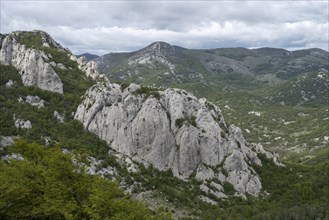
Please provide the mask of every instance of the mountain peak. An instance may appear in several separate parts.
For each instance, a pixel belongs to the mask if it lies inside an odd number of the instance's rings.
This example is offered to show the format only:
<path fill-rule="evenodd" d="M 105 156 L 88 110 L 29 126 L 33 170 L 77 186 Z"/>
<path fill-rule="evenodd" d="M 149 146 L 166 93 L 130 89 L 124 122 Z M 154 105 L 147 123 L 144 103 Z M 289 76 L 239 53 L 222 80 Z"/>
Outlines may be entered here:
<path fill-rule="evenodd" d="M 56 41 L 51 37 L 51 35 L 44 31 L 40 30 L 35 30 L 31 31 L 15 31 L 9 34 L 10 35 L 14 38 L 21 44 L 23 44 L 29 47 L 37 48 L 44 47 L 56 48 L 63 51 L 67 52 L 71 54 L 71 51 L 68 49 L 63 47 Z"/>
<path fill-rule="evenodd" d="M 95 59 L 99 57 L 98 55 L 88 53 L 84 53 L 76 56 L 79 58 L 83 56 L 89 61 Z"/>
<path fill-rule="evenodd" d="M 168 43 L 163 41 L 156 41 L 152 43 L 148 46 L 155 46 L 164 47 L 173 46 Z"/>
<path fill-rule="evenodd" d="M 150 44 L 150 45 L 140 51 L 152 52 L 163 53 L 168 53 L 169 51 L 173 51 L 175 50 L 174 46 L 173 46 L 168 43 L 161 41 L 157 41 Z"/>

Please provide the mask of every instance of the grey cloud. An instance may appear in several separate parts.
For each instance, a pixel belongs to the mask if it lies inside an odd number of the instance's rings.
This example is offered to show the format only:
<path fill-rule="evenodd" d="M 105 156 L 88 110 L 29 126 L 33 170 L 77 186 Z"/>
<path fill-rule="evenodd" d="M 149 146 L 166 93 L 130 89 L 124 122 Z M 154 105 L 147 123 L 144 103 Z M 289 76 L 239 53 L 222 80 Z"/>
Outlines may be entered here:
<path fill-rule="evenodd" d="M 324 1 L 204 1 L 163 1 L 159 2 L 151 1 L 75 1 L 6 1 L 1 3 L 1 33 L 21 29 L 25 30 L 40 29 L 47 31 L 57 40 L 76 53 L 89 52 L 100 54 L 112 51 L 131 51 L 145 46 L 154 41 L 162 40 L 174 44 L 189 48 L 222 47 L 258 47 L 262 46 L 283 47 L 287 49 L 309 47 L 320 47 L 327 50 L 328 36 L 328 2 Z"/>

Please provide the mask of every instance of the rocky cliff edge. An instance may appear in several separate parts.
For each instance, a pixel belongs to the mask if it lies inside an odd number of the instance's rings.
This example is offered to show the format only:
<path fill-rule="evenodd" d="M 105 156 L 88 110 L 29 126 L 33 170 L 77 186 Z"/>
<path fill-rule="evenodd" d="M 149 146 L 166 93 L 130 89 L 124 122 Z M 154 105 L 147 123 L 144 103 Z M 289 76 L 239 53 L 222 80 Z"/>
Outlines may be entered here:
<path fill-rule="evenodd" d="M 74 118 L 81 121 L 86 129 L 96 134 L 110 145 L 116 151 L 128 156 L 138 163 L 142 163 L 147 166 L 151 165 L 160 170 L 171 170 L 175 176 L 184 179 L 192 177 L 205 181 L 223 184 L 227 182 L 233 185 L 237 194 L 242 195 L 246 193 L 257 196 L 260 192 L 262 187 L 260 178 L 251 166 L 252 164 L 261 165 L 261 160 L 257 157 L 257 152 L 264 154 L 268 157 L 273 159 L 277 156 L 263 150 L 261 146 L 253 146 L 246 142 L 239 128 L 233 125 L 227 126 L 219 108 L 205 99 L 199 99 L 184 90 L 174 89 L 168 89 L 164 91 L 157 91 L 152 88 L 144 87 L 134 84 L 127 85 L 108 83 L 99 83 L 90 88 L 86 93 L 83 101 L 78 107 Z M 225 197 L 224 193 L 218 197 Z"/>

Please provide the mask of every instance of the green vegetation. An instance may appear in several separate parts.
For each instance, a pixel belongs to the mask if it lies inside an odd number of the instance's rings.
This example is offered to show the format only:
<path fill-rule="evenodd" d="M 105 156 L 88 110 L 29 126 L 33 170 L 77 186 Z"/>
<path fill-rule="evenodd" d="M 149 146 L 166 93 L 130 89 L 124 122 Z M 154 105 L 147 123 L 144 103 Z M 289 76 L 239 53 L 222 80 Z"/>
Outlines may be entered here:
<path fill-rule="evenodd" d="M 299 78 L 294 78 L 301 70 L 294 69 L 292 74 L 275 75 L 283 66 L 292 67 L 289 62 L 301 56 L 306 56 L 310 51 L 291 53 L 287 57 L 287 51 L 270 48 L 266 48 L 255 50 L 249 50 L 242 48 L 230 48 L 226 49 L 210 50 L 204 52 L 200 50 L 184 50 L 184 56 L 170 60 L 177 66 L 175 75 L 161 73 L 168 72 L 168 67 L 159 66 L 145 71 L 146 66 L 126 66 L 123 58 L 120 62 L 120 67 L 111 69 L 107 74 L 112 78 L 118 77 L 128 69 L 135 68 L 129 72 L 137 71 L 140 73 L 126 78 L 127 82 L 141 83 L 144 85 L 182 88 L 191 92 L 198 97 L 204 97 L 220 107 L 228 124 L 237 124 L 241 129 L 248 142 L 262 143 L 266 149 L 270 149 L 280 153 L 281 157 L 287 164 L 287 168 L 277 167 L 263 157 L 264 166 L 254 168 L 260 175 L 264 189 L 264 195 L 259 198 L 248 196 L 247 200 L 232 198 L 225 200 L 214 200 L 219 202 L 217 206 L 197 202 L 198 198 L 180 202 L 191 212 L 203 219 L 304 219 L 329 218 L 328 189 L 328 143 L 324 138 L 328 133 L 328 123 L 329 113 L 327 109 L 328 97 L 323 83 L 316 81 L 317 73 L 306 73 L 306 79 L 296 84 Z M 164 197 L 176 202 L 175 198 L 167 195 L 177 195 L 181 196 L 180 191 L 189 192 L 173 180 L 163 185 L 156 179 L 164 179 L 154 173 L 154 178 L 149 177 L 141 180 L 151 190 L 153 185 Z M 236 72 L 233 68 L 223 71 L 214 65 L 218 60 L 225 65 L 238 67 L 242 63 L 258 77 L 264 74 L 272 74 L 262 81 L 254 76 L 247 73 Z M 317 89 L 324 94 L 315 93 L 315 99 L 311 99 L 302 106 L 295 106 L 301 101 L 295 98 L 300 97 L 302 88 L 313 92 Z M 175 125 L 180 127 L 185 123 L 193 124 L 192 118 L 185 117 L 176 120 Z M 234 193 L 230 184 L 222 184 L 226 192 Z M 270 87 L 274 83 L 283 82 L 278 76 L 290 80 L 285 83 Z M 316 59 L 311 61 L 325 66 L 325 60 Z M 272 58 L 282 60 L 276 64 L 271 63 Z M 204 195 L 196 190 L 193 195 Z M 303 74 L 313 70 L 305 68 Z M 284 101 L 286 105 L 280 105 L 280 101 Z M 167 190 L 165 186 L 169 186 L 171 190 Z M 203 75 L 200 79 L 198 74 Z M 142 75 L 141 79 L 136 78 Z"/>
<path fill-rule="evenodd" d="M 16 35 L 15 36 L 15 40 L 16 38 L 17 42 L 23 45 L 25 45 L 29 48 L 41 49 L 40 48 L 42 47 L 43 41 L 42 43 L 42 38 L 40 34 L 36 32 L 28 32 L 24 31 Z"/>
<path fill-rule="evenodd" d="M 286 167 L 278 167 L 264 157 L 260 156 L 264 166 L 254 166 L 254 168 L 261 178 L 264 191 L 270 195 L 264 195 L 259 198 L 254 198 L 249 195 L 247 200 L 243 200 L 238 198 L 221 201 L 218 205 L 214 206 L 202 207 L 201 219 L 265 219 L 297 219 L 301 220 L 316 219 L 324 219 L 329 218 L 329 202 L 328 198 L 329 188 L 329 161 L 318 162 L 316 166 L 307 165 L 303 165 L 295 163 L 288 163 Z"/>
<path fill-rule="evenodd" d="M 145 86 L 140 86 L 142 87 L 135 92 L 138 94 L 143 94 L 147 95 L 145 97 L 146 100 L 149 96 L 152 96 L 156 98 L 156 99 L 160 99 L 161 96 L 157 88 Z"/>
<path fill-rule="evenodd" d="M 275 52 L 275 57 L 280 57 L 285 51 L 268 48 L 251 51 L 243 48 L 205 51 L 200 55 L 204 60 L 198 61 L 196 55 L 199 51 L 184 51 L 169 60 L 173 62 L 177 60 L 175 76 L 166 74 L 168 66 L 156 62 L 156 68 L 139 65 L 130 67 L 123 64 L 129 54 L 124 54 L 115 61 L 118 65 L 112 68 L 111 79 L 120 80 L 121 74 L 138 70 L 139 74 L 131 74 L 131 78 L 121 84 L 121 90 L 127 88 L 129 82 L 140 82 L 145 85 L 184 88 L 198 96 L 207 98 L 220 107 L 228 124 L 235 124 L 242 128 L 243 133 L 248 142 L 260 142 L 267 148 L 279 152 L 287 167 L 278 167 L 262 155 L 263 167 L 254 166 L 255 171 L 260 175 L 264 192 L 258 199 L 247 195 L 247 201 L 233 196 L 222 201 L 210 195 L 206 195 L 218 203 L 215 207 L 199 200 L 199 196 L 206 194 L 199 189 L 200 182 L 192 178 L 186 182 L 175 177 L 170 171 L 161 172 L 152 167 L 145 168 L 142 164 L 138 173 L 129 173 L 124 165 L 113 156 L 108 154 L 109 146 L 95 135 L 84 130 L 83 125 L 72 117 L 84 93 L 94 82 L 83 74 L 75 62 L 70 60 L 67 53 L 56 48 L 43 48 L 40 34 L 25 32 L 16 37 L 19 42 L 29 47 L 41 49 L 50 57 L 49 62 L 62 63 L 67 69 L 54 68 L 64 83 L 64 95 L 53 93 L 36 88 L 23 86 L 17 70 L 13 67 L 0 65 L 0 135 L 18 136 L 26 141 L 19 141 L 12 147 L 1 148 L 0 155 L 20 154 L 25 160 L 10 159 L 0 160 L 0 219 L 170 219 L 170 215 L 159 210 L 152 212 L 138 202 L 134 202 L 118 188 L 118 183 L 100 177 L 85 174 L 85 167 L 81 162 L 88 163 L 85 157 L 92 156 L 102 161 L 96 169 L 112 166 L 119 172 L 114 176 L 116 180 L 131 185 L 140 184 L 140 187 L 134 187 L 134 193 L 153 191 L 152 195 L 174 205 L 169 211 L 187 210 L 186 217 L 205 219 L 329 219 L 329 213 L 329 159 L 328 127 L 329 115 L 327 89 L 315 72 L 310 72 L 296 78 L 297 71 L 278 76 L 289 81 L 268 88 L 268 83 L 264 83 L 249 75 L 236 72 L 231 68 L 225 72 L 215 68 L 208 73 L 211 65 L 206 64 L 218 59 L 211 56 L 225 57 L 224 64 L 231 64 L 233 58 L 246 63 L 260 75 L 266 73 L 274 74 L 281 68 L 297 57 L 308 55 L 307 51 L 296 52 L 277 66 L 270 63 L 271 59 L 263 58 Z M 28 95 L 38 96 L 45 101 L 45 107 L 39 109 L 28 104 L 19 103 L 18 99 Z M 138 93 L 147 97 L 152 96 L 159 99 L 161 94 L 153 87 L 142 86 Z M 14 117 L 32 121 L 32 129 L 21 129 L 14 126 Z M 186 116 L 175 121 L 176 126 L 180 127 L 186 123 L 196 126 L 195 117 Z M 228 196 L 234 194 L 233 186 L 227 182 L 222 184 Z M 54 116 L 54 110 L 65 115 L 64 123 L 58 122 Z M 311 98 L 305 102 L 301 98 L 302 89 Z M 11 79 L 16 83 L 9 89 L 4 85 Z M 325 65 L 321 59 L 312 58 L 311 61 Z M 44 146 L 45 140 L 48 136 L 51 140 L 48 146 Z M 62 154 L 64 148 L 73 153 Z M 209 110 L 215 107 L 207 103 Z M 220 134 L 225 139 L 225 132 Z M 327 75 L 322 76 L 327 80 Z"/>
<path fill-rule="evenodd" d="M 234 195 L 235 192 L 234 187 L 233 185 L 227 182 L 224 182 L 223 184 L 224 192 L 228 195 Z"/>
<path fill-rule="evenodd" d="M 70 72 L 72 81 L 72 85 L 76 85 L 67 90 L 64 95 L 42 90 L 35 87 L 22 86 L 19 74 L 14 67 L 0 65 L 1 80 L 0 91 L 1 91 L 0 100 L 1 109 L 0 120 L 1 124 L 0 129 L 0 135 L 18 135 L 23 138 L 43 144 L 45 137 L 50 137 L 53 143 L 59 143 L 69 149 L 89 149 L 95 155 L 101 156 L 107 152 L 108 147 L 105 142 L 100 140 L 95 135 L 85 131 L 81 123 L 73 119 L 72 111 L 73 113 L 81 101 L 81 97 L 87 89 L 92 83 L 92 81 L 84 80 L 79 73 Z M 45 107 L 39 109 L 28 104 L 22 104 L 17 101 L 21 97 L 25 97 L 28 95 L 37 96 L 46 101 Z M 13 114 L 16 118 L 20 118 L 31 121 L 32 125 L 32 129 L 26 129 L 16 128 L 14 124 Z M 59 123 L 54 116 L 54 110 L 65 115 L 65 123 Z M 5 84 L 9 79 L 14 80 L 15 84 L 10 88 L 6 88 Z M 63 78 L 64 86 L 67 82 L 68 76 Z M 80 81 L 86 81 L 81 84 Z"/>
<path fill-rule="evenodd" d="M 187 116 L 189 115 L 185 116 L 182 118 L 176 119 L 175 124 L 176 126 L 180 128 L 180 126 L 181 128 L 186 121 L 188 123 L 195 127 L 197 126 L 196 121 L 196 117 L 194 116 Z"/>
<path fill-rule="evenodd" d="M 13 67 L 0 65 L 0 88 L 1 92 L 0 99 L 1 110 L 0 119 L 1 124 L 0 129 L 0 135 L 18 135 L 29 142 L 19 143 L 17 147 L 3 148 L 1 154 L 14 153 L 19 153 L 25 158 L 29 158 L 28 152 L 34 155 L 43 161 L 24 160 L 1 164 L 1 186 L 8 187 L 11 183 L 14 188 L 1 188 L 4 201 L 0 201 L 1 219 L 17 217 L 22 218 L 45 219 L 103 219 L 110 216 L 114 219 L 122 219 L 124 215 L 126 220 L 130 215 L 132 219 L 170 219 L 167 215 L 160 214 L 155 217 L 142 205 L 132 201 L 117 188 L 117 184 L 112 183 L 97 177 L 79 174 L 67 177 L 73 184 L 61 179 L 55 179 L 65 174 L 57 173 L 48 167 L 63 165 L 59 170 L 65 167 L 64 171 L 73 166 L 66 164 L 66 156 L 59 155 L 60 148 L 71 150 L 80 155 L 89 155 L 103 160 L 101 166 L 106 167 L 110 165 L 116 168 L 119 172 L 118 176 L 127 176 L 127 171 L 108 154 L 108 145 L 92 133 L 85 131 L 81 123 L 73 119 L 71 112 L 74 112 L 81 101 L 81 97 L 90 85 L 92 85 L 92 81 L 84 78 L 80 72 L 72 70 L 65 70 L 61 72 L 56 69 L 61 76 L 63 83 L 72 86 L 64 88 L 64 95 L 41 90 L 35 87 L 27 87 L 22 85 L 18 71 Z M 36 95 L 46 101 L 45 107 L 39 109 L 28 104 L 22 104 L 17 101 L 19 97 L 24 97 L 28 95 Z M 32 121 L 32 129 L 21 129 L 14 126 L 14 113 L 16 118 L 21 118 Z M 21 167 L 25 167 L 34 175 L 33 179 L 27 179 L 18 175 L 24 174 L 18 172 Z M 65 122 L 60 124 L 53 115 L 54 110 L 65 114 Z M 10 89 L 4 86 L 10 79 L 16 82 Z M 43 146 L 46 137 L 50 137 L 51 141 L 48 147 Z M 24 203 L 28 203 L 27 199 L 31 199 L 31 206 L 23 207 Z M 35 185 L 39 187 L 34 195 L 34 188 L 27 188 Z M 10 179 L 6 182 L 7 177 L 11 172 L 14 179 Z M 113 203 L 107 200 L 107 196 L 114 199 Z M 15 205 L 5 209 L 12 201 Z M 19 208 L 23 208 L 21 212 L 14 214 Z M 17 190 L 14 194 L 10 198 L 10 192 Z M 42 185 L 37 185 L 39 180 L 43 180 Z M 19 197 L 19 194 L 24 192 L 24 197 Z M 25 163 L 39 165 L 28 166 Z M 73 194 L 74 190 L 82 194 Z M 19 200 L 14 200 L 17 195 Z M 31 152 L 33 148 L 37 152 Z M 16 167 L 11 167 L 12 163 Z M 55 175 L 52 180 L 51 175 Z M 15 178 L 18 182 L 13 182 Z M 55 191 L 52 187 L 57 187 Z"/>
<path fill-rule="evenodd" d="M 329 143 L 325 141 L 325 137 L 328 136 L 328 123 L 329 113 L 326 106 L 312 107 L 282 105 L 273 101 L 269 101 L 266 97 L 256 94 L 240 91 L 231 91 L 218 93 L 209 98 L 219 106 L 228 124 L 235 124 L 241 128 L 248 142 L 262 143 L 266 149 L 269 149 L 280 153 L 282 159 L 289 160 L 290 156 L 296 155 L 300 158 L 300 162 L 304 160 L 305 154 L 312 155 L 316 155 L 318 151 L 329 146 Z M 252 112 L 254 112 L 260 113 L 259 117 Z"/>
<path fill-rule="evenodd" d="M 198 197 L 201 193 L 198 186 L 199 182 L 195 180 L 191 180 L 186 182 L 173 176 L 172 171 L 160 171 L 156 169 L 151 166 L 146 169 L 141 163 L 139 167 L 141 171 L 136 173 L 131 174 L 135 182 L 136 181 L 142 183 L 142 187 L 146 190 L 157 190 L 157 196 L 161 197 L 165 197 L 169 202 L 173 203 L 177 207 L 185 207 L 187 206 L 191 208 L 195 207 L 195 203 L 200 203 Z"/>
<path fill-rule="evenodd" d="M 209 195 L 205 195 L 218 202 L 218 205 L 210 205 L 200 201 L 198 197 L 205 194 L 199 188 L 199 182 L 193 178 L 187 182 L 173 177 L 172 172 L 161 172 L 151 167 L 145 168 L 141 164 L 139 173 L 132 174 L 133 181 L 142 183 L 140 190 L 156 190 L 156 197 L 167 199 L 170 203 L 175 205 L 175 209 L 180 209 L 187 210 L 190 214 L 190 218 L 187 217 L 183 219 L 193 219 L 193 217 L 199 217 L 203 219 L 297 219 L 305 220 L 312 219 L 324 219 L 329 217 L 329 201 L 327 196 L 329 192 L 329 172 L 329 160 L 318 161 L 303 165 L 291 162 L 287 163 L 287 167 L 279 167 L 275 165 L 271 161 L 260 155 L 263 165 L 253 167 L 260 176 L 262 182 L 264 194 L 257 198 L 247 195 L 247 200 L 233 197 L 229 199 L 221 200 Z M 228 183 L 221 184 L 229 195 L 234 195 L 233 186 Z M 323 155 L 329 155 L 327 150 Z"/>
<path fill-rule="evenodd" d="M 118 183 L 109 181 L 98 176 L 86 174 L 79 155 L 64 154 L 58 146 L 50 147 L 44 146 L 34 143 L 29 144 L 24 141 L 20 141 L 10 148 L 10 153 L 19 154 L 24 158 L 23 160 L 15 159 L 0 161 L 0 218 L 5 219 L 108 219 L 171 219 L 170 215 L 166 213 L 159 213 L 155 215 L 142 204 L 131 200 L 119 187 Z M 72 156 L 76 162 L 72 164 Z"/>
<path fill-rule="evenodd" d="M 324 73 L 312 72 L 301 76 L 293 78 L 288 81 L 274 86 L 270 88 L 263 92 L 267 97 L 276 102 L 282 102 L 287 105 L 291 105 L 293 106 L 297 105 L 302 106 L 317 107 L 328 106 L 329 102 L 329 90 L 328 86 L 329 80 L 329 73 Z"/>

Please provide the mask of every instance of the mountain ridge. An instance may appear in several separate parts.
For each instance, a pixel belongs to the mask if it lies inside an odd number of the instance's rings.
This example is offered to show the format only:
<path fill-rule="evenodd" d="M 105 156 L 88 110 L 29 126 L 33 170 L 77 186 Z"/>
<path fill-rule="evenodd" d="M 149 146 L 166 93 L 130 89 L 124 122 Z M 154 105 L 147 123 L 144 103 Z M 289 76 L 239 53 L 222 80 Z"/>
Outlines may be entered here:
<path fill-rule="evenodd" d="M 42 35 L 24 32 L 17 44 L 26 43 L 24 52 L 33 49 L 48 56 L 48 60 L 41 56 L 38 60 L 44 65 L 48 64 L 59 77 L 63 85 L 63 93 L 49 91 L 38 84 L 25 85 L 18 67 L 23 66 L 31 70 L 29 63 L 37 62 L 32 55 L 31 60 L 24 59 L 17 67 L 3 62 L 11 53 L 1 52 L 0 79 L 1 125 L 0 142 L 11 143 L 18 136 L 30 142 L 39 142 L 38 149 L 60 146 L 60 151 L 66 154 L 87 155 L 86 167 L 90 175 L 102 175 L 105 181 L 117 180 L 121 187 L 141 200 L 152 201 L 156 213 L 159 207 L 164 207 L 177 218 L 192 218 L 210 219 L 214 215 L 225 218 L 249 219 L 278 216 L 297 219 L 301 216 L 326 218 L 328 214 L 326 197 L 328 174 L 322 172 L 329 166 L 325 159 L 326 149 L 321 154 L 321 163 L 316 157 L 308 161 L 317 165 L 287 163 L 287 167 L 280 166 L 277 156 L 266 151 L 259 145 L 249 144 L 239 128 L 227 125 L 219 108 L 210 102 L 196 97 L 187 91 L 179 89 L 161 89 L 122 82 L 114 83 L 95 70 L 96 64 L 93 60 L 89 62 L 84 57 L 78 58 L 67 50 L 50 45 L 43 45 Z M 181 66 L 159 53 L 147 52 L 146 64 L 161 64 L 164 70 L 170 70 L 170 64 L 176 65 L 170 74 L 183 81 L 186 76 L 196 76 L 195 72 L 175 72 L 181 69 L 196 70 L 200 72 L 199 78 L 188 78 L 199 80 L 202 84 L 203 67 L 191 62 L 195 57 L 182 49 L 169 49 L 169 54 L 179 51 L 186 54 Z M 8 164 L 2 161 L 8 158 L 11 147 L 2 145 L 0 149 L 1 157 L 0 169 L 6 169 Z M 14 204 L 8 208 L 0 209 L 0 217 L 7 216 L 3 213 L 13 212 Z M 97 195 L 99 207 L 104 207 L 102 202 L 108 203 L 108 199 Z M 255 111 L 249 112 L 260 121 L 263 112 Z M 136 55 L 132 61 L 143 61 L 143 54 Z M 6 201 L 0 196 L 0 205 L 13 204 Z M 168 155 L 169 150 L 173 159 L 166 159 L 160 155 Z M 9 182 L 2 175 L 0 180 L 7 184 L 0 187 L 7 186 Z M 239 105 L 229 113 L 234 115 L 236 110 L 245 106 Z M 5 187 L 3 192 L 17 200 Z M 217 104 L 222 104 L 225 99 L 219 98 Z M 89 212 L 101 213 L 91 207 Z M 248 100 L 257 106 L 257 100 Z M 173 144 L 157 144 L 168 141 Z M 159 157 L 154 157 L 154 152 L 159 153 Z M 28 217 L 34 216 L 27 210 Z M 33 152 L 32 144 L 28 149 Z M 32 70 L 23 73 L 32 74 Z M 41 78 L 46 81 L 52 78 Z M 46 218 L 45 213 L 39 213 Z M 231 95 L 236 99 L 235 93 Z M 40 201 L 41 197 L 35 197 Z"/>
<path fill-rule="evenodd" d="M 154 42 L 146 47 L 137 51 L 126 53 L 112 53 L 102 56 L 95 60 L 98 71 L 104 73 L 114 80 L 129 82 L 138 82 L 143 84 L 159 86 L 184 85 L 188 87 L 196 82 L 207 86 L 210 93 L 215 88 L 217 84 L 232 88 L 252 90 L 280 83 L 299 75 L 322 69 L 329 70 L 329 65 L 327 61 L 329 56 L 329 52 L 319 49 L 310 49 L 290 51 L 284 49 L 267 47 L 254 49 L 240 48 L 195 49 L 188 49 L 161 42 L 163 46 L 162 50 L 157 50 L 155 46 L 160 42 Z M 252 81 L 253 85 L 247 85 L 244 81 Z M 203 91 L 196 90 L 195 93 Z"/>
<path fill-rule="evenodd" d="M 143 161 L 146 166 L 152 165 L 159 170 L 171 170 L 176 177 L 189 178 L 193 172 L 202 181 L 219 178 L 220 184 L 228 183 L 232 184 L 237 195 L 245 196 L 245 192 L 258 197 L 262 187 L 258 175 L 247 163 L 254 163 L 260 166 L 261 162 L 257 157 L 256 151 L 244 139 L 239 128 L 232 126 L 227 126 L 218 108 L 204 99 L 197 100 L 195 97 L 183 90 L 167 90 L 163 92 L 154 89 L 131 84 L 126 89 L 122 85 L 109 83 L 105 77 L 97 72 L 94 61 L 87 61 L 85 57 L 78 58 L 56 43 L 44 44 L 42 37 L 48 35 L 39 31 L 33 32 L 17 32 L 7 36 L 1 41 L 0 62 L 5 65 L 12 65 L 19 69 L 24 85 L 33 86 L 52 92 L 57 92 L 38 84 L 24 84 L 24 76 L 29 78 L 40 71 L 29 64 L 36 62 L 46 65 L 61 81 L 62 89 L 60 94 L 64 95 L 68 92 L 66 80 L 63 73 L 70 75 L 73 68 L 88 77 L 97 84 L 86 91 L 84 98 L 75 111 L 75 118 L 82 122 L 86 130 L 91 131 L 107 142 L 109 147 L 132 158 L 138 156 L 137 162 Z M 176 54 L 176 49 L 167 44 L 156 42 L 150 46 L 148 51 L 143 50 L 133 55 L 132 61 L 143 63 L 155 60 L 165 65 L 171 65 L 165 58 L 164 51 L 169 55 Z M 28 130 L 35 126 L 28 118 L 18 118 L 14 113 L 15 127 Z M 24 35 L 29 36 L 31 41 L 40 43 L 35 49 L 19 44 L 25 40 Z M 65 113 L 60 113 L 56 110 L 54 116 L 60 124 L 65 122 Z M 62 64 L 53 59 L 57 51 L 61 51 L 61 59 L 65 57 Z M 32 56 L 27 59 L 21 59 L 31 50 L 43 56 Z M 216 168 L 211 168 L 207 166 L 224 166 L 228 174 L 224 175 Z M 224 188 L 218 187 L 218 197 L 226 197 Z M 48 83 L 54 81 L 52 77 L 46 75 L 40 79 Z M 276 156 L 260 150 L 272 159 L 277 161 Z M 35 100 L 43 101 L 41 107 L 44 107 L 45 101 L 34 95 Z M 109 112 L 119 117 L 111 118 Z M 212 123 L 212 128 L 206 127 Z M 77 85 L 71 84 L 72 89 Z M 236 162 L 242 166 L 235 166 Z M 150 125 L 154 130 L 149 130 Z M 17 56 L 18 52 L 23 55 Z M 169 140 L 176 140 L 174 143 Z M 24 125 L 28 121 L 28 126 Z"/>
<path fill-rule="evenodd" d="M 88 61 L 98 58 L 99 56 L 94 54 L 88 53 L 83 53 L 78 55 L 77 54 L 77 58 L 79 58 L 83 56 L 87 58 Z"/>

